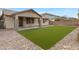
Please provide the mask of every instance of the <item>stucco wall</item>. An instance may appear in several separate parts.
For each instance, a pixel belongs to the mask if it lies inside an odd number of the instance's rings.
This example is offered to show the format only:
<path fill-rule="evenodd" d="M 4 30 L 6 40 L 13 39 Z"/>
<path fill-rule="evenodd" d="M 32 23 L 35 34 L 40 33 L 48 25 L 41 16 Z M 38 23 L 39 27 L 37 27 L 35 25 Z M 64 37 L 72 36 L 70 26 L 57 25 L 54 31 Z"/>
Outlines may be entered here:
<path fill-rule="evenodd" d="M 13 29 L 14 27 L 14 21 L 12 17 L 9 17 L 5 16 L 5 25 L 6 29 Z"/>

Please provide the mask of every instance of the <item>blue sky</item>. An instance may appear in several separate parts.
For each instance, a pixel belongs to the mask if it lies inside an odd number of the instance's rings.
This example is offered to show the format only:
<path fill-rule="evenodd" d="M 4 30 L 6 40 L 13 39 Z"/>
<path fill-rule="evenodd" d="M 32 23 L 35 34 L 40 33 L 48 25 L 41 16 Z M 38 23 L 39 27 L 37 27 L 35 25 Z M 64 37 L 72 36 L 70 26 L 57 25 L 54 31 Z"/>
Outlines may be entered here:
<path fill-rule="evenodd" d="M 11 8 L 12 10 L 23 11 L 21 10 L 33 9 L 39 13 L 41 14 L 42 13 L 49 13 L 61 16 L 72 17 L 77 17 L 78 9 L 76 8 Z"/>

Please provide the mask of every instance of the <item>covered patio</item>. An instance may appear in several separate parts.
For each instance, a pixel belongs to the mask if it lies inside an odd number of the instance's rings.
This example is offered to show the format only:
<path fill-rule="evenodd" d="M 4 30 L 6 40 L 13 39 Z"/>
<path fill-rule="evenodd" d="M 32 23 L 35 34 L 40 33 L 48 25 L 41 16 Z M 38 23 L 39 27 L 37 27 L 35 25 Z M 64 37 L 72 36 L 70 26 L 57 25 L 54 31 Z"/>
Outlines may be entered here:
<path fill-rule="evenodd" d="M 40 27 L 41 25 L 40 18 L 36 17 L 28 17 L 22 16 L 18 16 L 18 27 L 22 28 L 20 27 L 25 28 L 36 27 Z"/>

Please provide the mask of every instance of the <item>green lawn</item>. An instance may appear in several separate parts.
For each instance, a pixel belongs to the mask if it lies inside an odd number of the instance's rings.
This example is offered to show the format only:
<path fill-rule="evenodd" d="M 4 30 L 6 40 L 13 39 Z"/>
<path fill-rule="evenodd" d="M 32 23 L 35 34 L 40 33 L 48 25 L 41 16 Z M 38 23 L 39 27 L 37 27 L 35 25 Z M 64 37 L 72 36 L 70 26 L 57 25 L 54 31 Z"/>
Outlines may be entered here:
<path fill-rule="evenodd" d="M 51 26 L 53 27 L 49 27 L 43 28 L 33 29 L 27 30 L 19 31 L 19 33 L 33 42 L 39 46 L 44 49 L 48 49 L 55 45 L 55 44 L 63 38 L 65 37 L 63 36 L 65 36 L 74 29 L 77 27 L 64 26 Z"/>

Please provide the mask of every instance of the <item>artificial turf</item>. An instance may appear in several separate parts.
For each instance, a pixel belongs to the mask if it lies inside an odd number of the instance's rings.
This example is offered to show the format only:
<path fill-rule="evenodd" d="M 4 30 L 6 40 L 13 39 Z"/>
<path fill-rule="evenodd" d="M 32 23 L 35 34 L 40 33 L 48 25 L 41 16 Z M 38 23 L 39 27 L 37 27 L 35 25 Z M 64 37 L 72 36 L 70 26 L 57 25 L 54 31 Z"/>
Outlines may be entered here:
<path fill-rule="evenodd" d="M 51 26 L 49 27 L 42 28 L 32 29 L 26 30 L 18 31 L 19 33 L 33 42 L 39 46 L 44 49 L 48 49 L 55 45 L 55 44 L 63 38 L 74 29 L 77 27 L 65 26 Z"/>

